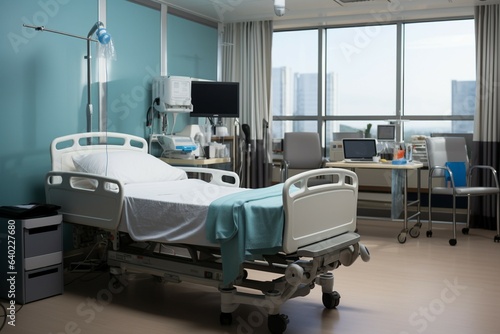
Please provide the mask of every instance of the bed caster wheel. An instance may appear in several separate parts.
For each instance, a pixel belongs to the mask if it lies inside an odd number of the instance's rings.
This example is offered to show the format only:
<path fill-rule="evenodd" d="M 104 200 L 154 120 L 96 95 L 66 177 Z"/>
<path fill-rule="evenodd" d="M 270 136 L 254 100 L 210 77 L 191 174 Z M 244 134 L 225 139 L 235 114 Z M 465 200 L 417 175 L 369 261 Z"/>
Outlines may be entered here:
<path fill-rule="evenodd" d="M 451 239 L 450 238 L 449 243 L 451 246 L 455 246 L 457 244 L 457 240 L 455 239 Z"/>
<path fill-rule="evenodd" d="M 322 301 L 325 308 L 330 309 L 334 309 L 339 305 L 340 301 L 340 294 L 336 291 L 334 291 L 330 293 L 323 293 L 322 297 Z"/>
<path fill-rule="evenodd" d="M 420 228 L 415 226 L 413 227 L 409 230 L 409 233 L 412 238 L 416 238 L 419 237 L 420 233 Z"/>
<path fill-rule="evenodd" d="M 500 235 L 496 235 L 494 238 L 494 242 L 500 242 Z"/>
<path fill-rule="evenodd" d="M 406 239 L 406 234 L 405 232 L 401 232 L 398 236 L 398 239 L 399 243 L 403 244 L 405 243 L 407 238 Z"/>
<path fill-rule="evenodd" d="M 433 231 L 429 230 L 426 232 L 426 236 L 428 237 L 432 237 L 432 232 Z"/>
<path fill-rule="evenodd" d="M 232 315 L 231 313 L 227 313 L 221 312 L 220 317 L 220 324 L 223 326 L 230 326 L 232 323 Z"/>
<path fill-rule="evenodd" d="M 284 333 L 286 329 L 289 322 L 288 316 L 283 314 L 278 314 L 274 315 L 269 315 L 268 318 L 268 327 L 269 331 L 273 334 L 280 334 Z"/>
<path fill-rule="evenodd" d="M 468 235 L 469 233 L 469 228 L 464 228 L 463 227 L 462 232 L 464 235 Z"/>

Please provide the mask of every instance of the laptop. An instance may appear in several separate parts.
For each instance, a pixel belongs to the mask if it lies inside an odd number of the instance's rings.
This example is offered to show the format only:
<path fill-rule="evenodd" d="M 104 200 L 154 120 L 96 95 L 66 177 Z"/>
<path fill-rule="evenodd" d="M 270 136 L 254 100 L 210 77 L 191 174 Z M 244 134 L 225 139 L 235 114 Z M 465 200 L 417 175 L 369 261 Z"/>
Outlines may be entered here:
<path fill-rule="evenodd" d="M 377 155 L 377 143 L 376 139 L 372 138 L 357 138 L 359 139 L 351 138 L 343 138 L 343 144 L 344 162 L 373 162 L 373 157 Z"/>

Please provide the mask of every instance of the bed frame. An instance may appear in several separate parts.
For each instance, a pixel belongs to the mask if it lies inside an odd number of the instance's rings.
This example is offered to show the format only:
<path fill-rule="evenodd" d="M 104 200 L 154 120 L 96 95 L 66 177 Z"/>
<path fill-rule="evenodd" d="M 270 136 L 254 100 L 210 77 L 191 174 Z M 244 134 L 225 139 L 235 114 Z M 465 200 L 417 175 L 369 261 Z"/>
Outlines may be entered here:
<path fill-rule="evenodd" d="M 131 150 L 148 152 L 147 142 L 143 138 L 117 133 L 94 132 L 71 135 L 58 138 L 53 141 L 51 147 L 52 171 L 47 174 L 45 185 L 47 203 L 60 205 L 64 222 L 96 227 L 109 232 L 113 245 L 108 252 L 108 263 L 112 275 L 124 275 L 128 273 L 148 273 L 168 282 L 190 282 L 216 287 L 221 293 L 221 324 L 228 325 L 232 323 L 232 314 L 240 304 L 247 304 L 266 308 L 268 315 L 268 328 L 271 333 L 284 333 L 288 323 L 287 316 L 279 313 L 280 306 L 289 299 L 307 295 L 316 284 L 322 287 L 322 303 L 330 310 L 339 304 L 340 296 L 333 288 L 333 270 L 341 265 L 349 266 L 360 256 L 365 261 L 369 261 L 369 252 L 360 242 L 360 236 L 355 232 L 358 189 L 358 179 L 354 172 L 342 169 L 326 168 L 306 172 L 290 177 L 283 185 L 283 205 L 285 216 L 282 253 L 266 255 L 263 260 L 246 262 L 241 266 L 239 278 L 227 286 L 223 284 L 220 248 L 194 245 L 168 244 L 168 247 L 183 250 L 173 254 L 162 251 L 164 246 L 154 240 L 138 245 L 118 231 L 123 203 L 123 187 L 120 180 L 75 172 L 71 156 L 106 150 Z M 239 178 L 237 174 L 227 171 L 194 167 L 183 170 L 208 175 L 209 182 L 224 186 L 239 186 Z M 255 270 L 276 273 L 278 278 L 268 281 L 255 280 L 249 276 L 249 270 Z M 317 177 L 331 179 L 330 183 L 308 187 L 308 180 Z M 82 181 L 97 184 L 95 189 L 79 186 Z M 241 288 L 251 288 L 253 292 L 243 292 Z"/>

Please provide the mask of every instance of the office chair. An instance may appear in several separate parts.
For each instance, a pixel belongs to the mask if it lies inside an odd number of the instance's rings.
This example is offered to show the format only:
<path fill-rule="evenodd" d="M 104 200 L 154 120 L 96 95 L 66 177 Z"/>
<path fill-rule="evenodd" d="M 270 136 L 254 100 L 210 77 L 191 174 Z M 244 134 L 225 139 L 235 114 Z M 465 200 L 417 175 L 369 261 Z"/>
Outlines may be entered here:
<path fill-rule="evenodd" d="M 282 171 L 282 182 L 286 181 L 290 169 L 303 169 L 307 170 L 320 168 L 324 167 L 325 160 L 323 157 L 321 144 L 319 134 L 315 132 L 289 132 L 284 134 L 283 149 L 283 161 L 284 165 Z M 312 185 L 328 182 L 326 179 L 315 179 L 308 182 Z"/>
<path fill-rule="evenodd" d="M 500 225 L 500 189 L 496 170 L 490 166 L 480 165 L 470 166 L 467 154 L 466 143 L 464 137 L 432 137 L 426 139 L 426 145 L 428 157 L 429 169 L 428 187 L 429 191 L 429 225 L 427 233 L 427 237 L 432 237 L 432 211 L 431 198 L 432 194 L 444 195 L 448 195 L 453 197 L 452 217 L 453 221 L 453 238 L 449 240 L 449 244 L 453 246 L 457 244 L 456 235 L 456 201 L 457 197 L 467 197 L 467 216 L 466 227 L 462 229 L 463 234 L 468 234 L 469 230 L 470 214 L 470 196 L 481 196 L 496 195 L 496 203 L 497 235 L 493 241 L 499 241 L 498 236 Z M 473 173 L 484 169 L 492 181 L 492 185 L 484 186 L 472 186 L 471 182 Z M 440 178 L 444 181 L 444 185 L 433 186 L 433 179 Z"/>

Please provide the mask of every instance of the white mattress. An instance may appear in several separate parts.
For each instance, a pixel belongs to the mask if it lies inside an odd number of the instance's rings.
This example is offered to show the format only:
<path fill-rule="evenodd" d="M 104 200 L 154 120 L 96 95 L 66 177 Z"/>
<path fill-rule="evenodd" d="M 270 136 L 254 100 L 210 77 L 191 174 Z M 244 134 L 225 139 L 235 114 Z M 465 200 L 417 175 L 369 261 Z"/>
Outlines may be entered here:
<path fill-rule="evenodd" d="M 154 241 L 168 243 L 180 243 L 207 246 L 217 246 L 207 241 L 205 229 L 205 220 L 210 203 L 217 198 L 245 190 L 244 188 L 230 187 L 223 187 L 209 184 L 201 180 L 192 179 L 151 183 L 128 184 L 124 186 L 124 205 L 119 230 L 127 233 L 136 241 Z"/>

